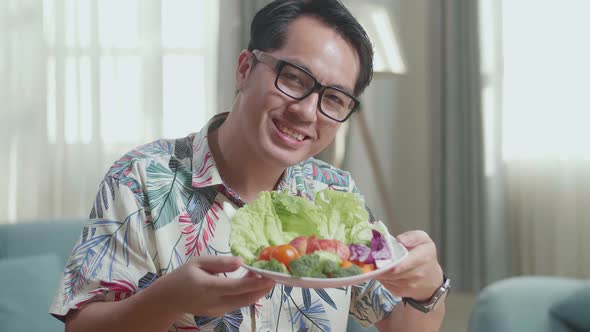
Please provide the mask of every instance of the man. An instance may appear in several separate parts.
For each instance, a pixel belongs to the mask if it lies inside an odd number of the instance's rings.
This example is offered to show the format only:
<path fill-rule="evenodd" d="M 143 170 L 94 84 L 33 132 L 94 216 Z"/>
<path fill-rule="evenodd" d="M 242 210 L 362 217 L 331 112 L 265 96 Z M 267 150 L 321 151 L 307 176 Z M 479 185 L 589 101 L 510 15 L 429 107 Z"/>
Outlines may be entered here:
<path fill-rule="evenodd" d="M 324 331 L 345 331 L 348 313 L 365 325 L 375 324 L 381 331 L 435 331 L 440 327 L 444 314 L 444 303 L 427 313 L 435 299 L 445 291 L 445 278 L 436 257 L 435 245 L 424 232 L 414 231 L 399 235 L 398 239 L 411 250 L 409 256 L 380 280 L 342 289 L 311 290 L 286 287 L 244 272 L 240 258 L 229 255 L 229 219 L 223 210 L 224 201 L 239 207 L 254 199 L 260 191 L 281 190 L 312 199 L 318 190 L 328 187 L 337 190 L 357 192 L 349 174 L 312 158 L 332 141 L 340 125 L 359 106 L 356 98 L 371 81 L 372 48 L 366 34 L 346 9 L 337 0 L 278 0 L 263 8 L 253 19 L 249 49 L 239 53 L 236 75 L 237 96 L 231 113 L 215 116 L 202 131 L 182 139 L 157 141 L 139 148 L 115 163 L 103 181 L 88 224 L 73 252 L 62 284 L 50 312 L 65 321 L 67 331 L 154 331 L 199 330 L 250 331 L 254 325 L 261 331 L 313 330 Z M 400 297 L 407 298 L 411 305 L 400 304 Z"/>

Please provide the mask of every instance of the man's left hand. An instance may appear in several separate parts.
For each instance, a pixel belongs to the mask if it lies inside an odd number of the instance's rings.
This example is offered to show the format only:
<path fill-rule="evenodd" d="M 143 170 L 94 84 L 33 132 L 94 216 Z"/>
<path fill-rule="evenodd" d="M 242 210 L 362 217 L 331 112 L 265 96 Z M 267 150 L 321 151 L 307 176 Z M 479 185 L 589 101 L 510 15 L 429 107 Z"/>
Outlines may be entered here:
<path fill-rule="evenodd" d="M 416 230 L 403 233 L 397 236 L 397 240 L 409 250 L 409 254 L 403 261 L 381 276 L 378 281 L 393 294 L 402 297 L 410 297 L 417 301 L 427 301 L 433 294 L 443 283 L 444 278 L 441 266 L 438 264 L 436 246 L 428 234 L 423 231 Z"/>

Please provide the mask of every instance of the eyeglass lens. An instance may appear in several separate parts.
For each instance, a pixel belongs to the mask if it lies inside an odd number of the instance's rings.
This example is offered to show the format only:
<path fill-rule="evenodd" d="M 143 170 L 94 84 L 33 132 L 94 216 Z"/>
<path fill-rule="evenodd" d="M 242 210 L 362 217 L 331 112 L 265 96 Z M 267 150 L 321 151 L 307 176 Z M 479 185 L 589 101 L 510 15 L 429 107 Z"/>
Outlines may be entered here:
<path fill-rule="evenodd" d="M 296 99 L 301 98 L 309 94 L 315 86 L 316 82 L 313 77 L 301 69 L 286 63 L 278 73 L 277 82 L 277 87 L 284 93 Z M 345 119 L 355 106 L 355 101 L 345 93 L 330 87 L 326 87 L 321 93 L 320 110 L 327 115 L 332 118 L 339 121 Z"/>

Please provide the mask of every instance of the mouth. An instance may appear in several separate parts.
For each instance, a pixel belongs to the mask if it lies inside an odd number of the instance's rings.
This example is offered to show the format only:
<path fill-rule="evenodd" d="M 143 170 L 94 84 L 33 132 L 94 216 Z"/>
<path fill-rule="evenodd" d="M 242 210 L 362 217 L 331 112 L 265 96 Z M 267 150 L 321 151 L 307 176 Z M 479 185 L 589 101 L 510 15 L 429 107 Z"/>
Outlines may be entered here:
<path fill-rule="evenodd" d="M 282 134 L 291 139 L 301 142 L 305 140 L 310 138 L 310 136 L 309 136 L 304 133 L 275 120 L 273 120 L 273 122 L 275 126 Z"/>

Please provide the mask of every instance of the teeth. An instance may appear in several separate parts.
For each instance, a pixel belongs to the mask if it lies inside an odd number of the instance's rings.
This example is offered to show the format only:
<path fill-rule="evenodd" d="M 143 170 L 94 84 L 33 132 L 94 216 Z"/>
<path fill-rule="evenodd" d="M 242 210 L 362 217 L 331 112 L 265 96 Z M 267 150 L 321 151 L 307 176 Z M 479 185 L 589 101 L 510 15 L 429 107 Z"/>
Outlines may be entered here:
<path fill-rule="evenodd" d="M 285 134 L 293 138 L 299 140 L 297 141 L 302 141 L 304 137 L 304 135 L 300 133 L 298 133 L 293 130 L 282 125 L 279 125 L 279 129 Z"/>

